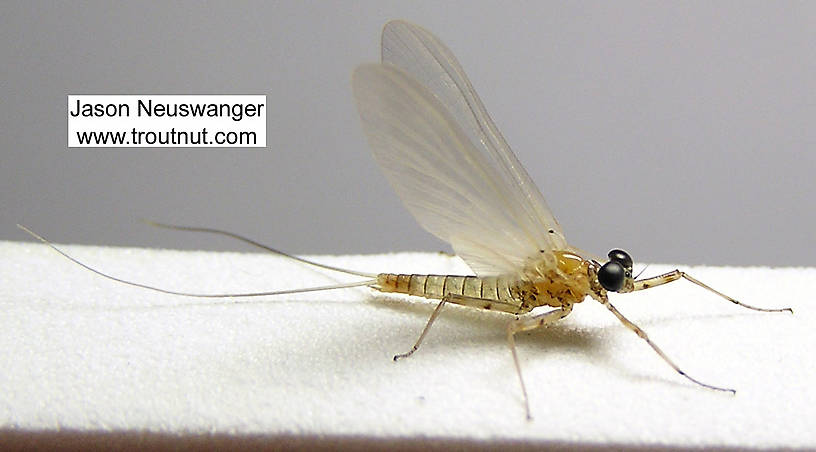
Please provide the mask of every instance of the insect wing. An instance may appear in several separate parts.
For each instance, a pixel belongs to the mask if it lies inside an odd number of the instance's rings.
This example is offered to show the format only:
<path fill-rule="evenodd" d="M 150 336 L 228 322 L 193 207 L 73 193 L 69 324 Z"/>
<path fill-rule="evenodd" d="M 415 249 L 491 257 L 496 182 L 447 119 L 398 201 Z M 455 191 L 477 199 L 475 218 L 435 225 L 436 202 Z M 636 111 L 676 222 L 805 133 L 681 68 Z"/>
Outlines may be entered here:
<path fill-rule="evenodd" d="M 383 65 L 363 65 L 355 71 L 353 83 L 354 93 L 365 131 L 375 157 L 406 206 L 425 229 L 451 244 L 456 252 L 480 276 L 518 272 L 529 258 L 567 247 L 564 235 L 541 195 L 492 122 L 455 58 L 447 48 L 425 29 L 400 21 L 388 22 L 383 31 Z"/>
<path fill-rule="evenodd" d="M 502 274 L 520 270 L 531 254 L 538 253 L 539 235 L 533 235 L 519 223 L 511 186 L 502 182 L 496 170 L 483 153 L 478 152 L 457 122 L 450 115 L 437 98 L 410 76 L 390 65 L 371 64 L 358 67 L 353 76 L 354 94 L 365 132 L 376 159 L 405 205 L 425 229 L 451 244 L 456 252 L 480 275 Z"/>
<path fill-rule="evenodd" d="M 437 37 L 423 28 L 404 21 L 397 20 L 387 23 L 382 32 L 382 61 L 398 67 L 414 78 L 440 100 L 463 130 L 477 149 L 485 155 L 498 172 L 503 182 L 511 185 L 516 202 L 512 207 L 525 219 L 519 219 L 525 226 L 534 229 L 529 233 L 542 235 L 543 249 L 564 249 L 567 244 L 560 226 L 550 210 L 544 198 L 495 125 L 455 56 Z"/>

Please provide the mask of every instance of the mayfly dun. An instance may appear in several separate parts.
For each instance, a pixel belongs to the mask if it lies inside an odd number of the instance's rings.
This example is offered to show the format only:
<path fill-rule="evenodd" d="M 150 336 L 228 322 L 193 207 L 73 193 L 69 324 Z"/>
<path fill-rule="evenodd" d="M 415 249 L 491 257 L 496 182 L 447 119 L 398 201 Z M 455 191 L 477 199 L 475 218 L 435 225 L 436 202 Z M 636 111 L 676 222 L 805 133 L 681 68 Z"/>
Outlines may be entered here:
<path fill-rule="evenodd" d="M 201 297 L 239 297 L 276 295 L 364 286 L 381 292 L 406 294 L 439 301 L 418 338 L 407 352 L 394 356 L 394 360 L 410 356 L 418 349 L 444 305 L 448 303 L 509 314 L 506 335 L 522 391 L 526 414 L 530 417 L 529 403 L 514 340 L 517 333 L 544 327 L 571 314 L 574 305 L 589 297 L 602 304 L 622 323 L 645 341 L 672 369 L 695 384 L 712 390 L 732 392 L 736 390 L 710 385 L 688 375 L 653 342 L 646 333 L 610 303 L 608 292 L 629 293 L 684 279 L 744 308 L 767 312 L 793 311 L 789 308 L 769 309 L 747 305 L 714 289 L 680 270 L 642 279 L 633 276 L 633 260 L 624 250 L 611 250 L 605 263 L 568 244 L 563 232 L 538 189 L 499 132 L 451 51 L 426 29 L 401 21 L 390 21 L 382 30 L 382 62 L 358 66 L 352 77 L 353 91 L 363 128 L 375 158 L 400 198 L 423 228 L 447 242 L 471 268 L 475 275 L 371 274 L 334 267 L 292 256 L 232 233 L 213 229 L 153 224 L 176 229 L 224 234 L 304 263 L 365 278 L 357 283 L 258 293 L 220 294 L 190 294 L 152 287 L 107 275 L 74 259 L 25 227 L 20 227 L 76 263 L 100 275 L 127 284 L 171 294 Z M 530 313 L 537 307 L 553 308 L 545 313 Z"/>

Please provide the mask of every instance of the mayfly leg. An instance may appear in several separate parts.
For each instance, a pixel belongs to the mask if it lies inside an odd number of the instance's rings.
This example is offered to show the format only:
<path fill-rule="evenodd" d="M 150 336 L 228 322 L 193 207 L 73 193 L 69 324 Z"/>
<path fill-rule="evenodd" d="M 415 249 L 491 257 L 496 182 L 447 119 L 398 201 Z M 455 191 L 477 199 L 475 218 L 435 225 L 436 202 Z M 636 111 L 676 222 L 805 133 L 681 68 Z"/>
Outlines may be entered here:
<path fill-rule="evenodd" d="M 443 306 L 448 302 L 461 305 L 482 309 L 495 310 L 503 312 L 517 312 L 518 307 L 513 305 L 496 300 L 476 297 L 471 297 L 452 293 L 448 293 L 443 297 L 434 310 L 419 337 L 415 343 L 409 351 L 394 356 L 394 361 L 411 356 L 418 348 L 424 339 L 431 326 L 438 316 Z"/>
<path fill-rule="evenodd" d="M 634 281 L 634 286 L 633 291 L 643 290 L 673 282 L 683 278 L 707 290 L 712 292 L 729 301 L 737 305 L 753 310 L 764 312 L 781 312 L 786 311 L 793 313 L 792 308 L 780 308 L 776 309 L 755 307 L 741 302 L 723 293 L 718 291 L 687 274 L 679 270 L 673 270 L 673 271 L 660 275 L 641 280 Z"/>
<path fill-rule="evenodd" d="M 514 339 L 516 333 L 535 329 L 545 327 L 567 316 L 572 310 L 572 305 L 567 305 L 558 309 L 534 316 L 520 317 L 513 320 L 508 324 L 507 331 L 508 344 L 511 350 L 515 366 L 521 387 L 525 406 L 526 414 L 528 420 L 532 419 L 526 387 L 523 378 Z"/>
<path fill-rule="evenodd" d="M 443 306 L 450 298 L 450 294 L 448 294 L 439 302 L 434 310 L 431 315 L 419 337 L 415 343 L 412 347 L 408 352 L 398 354 L 393 357 L 394 361 L 411 356 L 418 348 L 421 343 L 435 320 L 438 316 Z"/>
<path fill-rule="evenodd" d="M 649 337 L 644 330 L 624 316 L 609 302 L 606 295 L 599 301 L 629 329 L 635 333 L 649 345 L 663 360 L 679 374 L 696 384 L 709 389 L 733 393 L 737 393 L 735 389 L 719 387 L 702 382 L 690 376 L 669 358 Z"/>

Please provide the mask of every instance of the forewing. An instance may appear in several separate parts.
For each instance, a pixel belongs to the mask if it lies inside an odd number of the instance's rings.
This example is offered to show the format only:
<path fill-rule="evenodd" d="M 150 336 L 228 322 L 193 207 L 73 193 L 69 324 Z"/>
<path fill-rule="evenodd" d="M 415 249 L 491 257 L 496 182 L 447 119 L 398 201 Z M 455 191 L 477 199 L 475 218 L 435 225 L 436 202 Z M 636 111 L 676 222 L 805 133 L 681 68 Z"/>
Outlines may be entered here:
<path fill-rule="evenodd" d="M 528 204 L 534 200 L 520 198 L 518 187 L 507 180 L 502 168 L 484 152 L 478 149 L 438 98 L 415 79 L 396 67 L 386 64 L 371 64 L 358 67 L 353 74 L 353 90 L 364 129 L 375 157 L 395 190 L 411 213 L 425 229 L 451 244 L 456 252 L 480 276 L 518 272 L 530 258 L 540 253 L 551 252 L 555 234 L 548 234 L 547 229 L 558 225 L 533 221 L 525 212 L 530 206 L 519 208 L 518 203 Z"/>
<path fill-rule="evenodd" d="M 561 249 L 567 245 L 563 232 L 551 212 L 544 198 L 508 145 L 490 117 L 455 56 L 439 39 L 423 28 L 397 19 L 386 24 L 382 33 L 382 61 L 397 67 L 415 79 L 432 93 L 444 106 L 476 148 L 496 171 L 498 178 L 496 183 L 508 185 L 512 204 L 508 208 L 516 215 L 518 224 L 532 235 L 542 235 L 538 241 L 542 249 Z"/>

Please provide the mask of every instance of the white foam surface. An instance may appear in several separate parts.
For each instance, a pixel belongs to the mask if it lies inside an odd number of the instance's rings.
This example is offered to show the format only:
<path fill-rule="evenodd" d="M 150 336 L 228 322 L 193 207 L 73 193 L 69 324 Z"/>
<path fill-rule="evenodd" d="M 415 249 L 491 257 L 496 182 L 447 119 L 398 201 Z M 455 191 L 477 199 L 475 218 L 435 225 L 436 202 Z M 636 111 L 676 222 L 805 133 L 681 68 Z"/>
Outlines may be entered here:
<path fill-rule="evenodd" d="M 520 335 L 517 341 L 534 419 L 526 421 L 521 394 L 505 336 L 506 315 L 446 306 L 418 353 L 395 364 L 391 356 L 410 349 L 435 305 L 421 299 L 384 295 L 360 288 L 246 300 L 240 303 L 165 295 L 127 286 L 95 276 L 40 244 L 0 241 L 0 428 L 192 432 L 317 436 L 346 435 L 375 438 L 439 438 L 530 441 L 584 444 L 816 448 L 816 388 L 814 295 L 816 268 L 686 268 L 693 276 L 748 303 L 769 307 L 792 307 L 796 314 L 756 312 L 737 307 L 685 281 L 633 294 L 612 294 L 612 303 L 647 332 L 689 374 L 706 382 L 738 389 L 734 396 L 697 387 L 672 371 L 649 347 L 592 299 L 576 306 L 570 317 L 545 330 Z M 270 255 L 73 246 L 63 248 L 86 263 L 120 277 L 180 291 L 220 292 L 286 289 L 351 281 L 355 278 L 314 269 Z M 462 273 L 468 270 L 459 259 L 436 253 L 404 253 L 367 256 L 325 256 L 321 262 L 371 272 Z M 652 264 L 646 274 L 653 275 L 676 267 Z"/>

